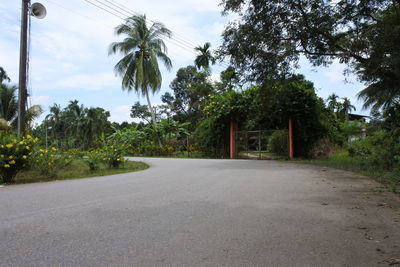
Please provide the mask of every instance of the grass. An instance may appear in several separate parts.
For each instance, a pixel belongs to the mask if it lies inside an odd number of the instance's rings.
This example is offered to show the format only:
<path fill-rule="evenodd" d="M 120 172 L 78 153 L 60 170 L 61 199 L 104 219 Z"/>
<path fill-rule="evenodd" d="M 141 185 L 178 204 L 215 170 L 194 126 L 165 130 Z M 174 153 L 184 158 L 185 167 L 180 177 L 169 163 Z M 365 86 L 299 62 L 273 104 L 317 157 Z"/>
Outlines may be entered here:
<path fill-rule="evenodd" d="M 15 184 L 33 183 L 40 182 L 45 182 L 59 180 L 66 180 L 84 178 L 117 174 L 132 172 L 143 170 L 149 167 L 146 163 L 140 162 L 128 161 L 124 163 L 121 167 L 117 168 L 109 168 L 105 165 L 101 165 L 99 169 L 95 171 L 90 171 L 89 168 L 83 159 L 76 159 L 71 164 L 61 169 L 57 172 L 56 176 L 47 176 L 42 174 L 35 170 L 26 170 L 19 173 L 15 178 Z"/>
<path fill-rule="evenodd" d="M 371 165 L 363 164 L 362 160 L 349 156 L 348 151 L 342 151 L 332 155 L 328 158 L 322 159 L 295 159 L 294 162 L 310 164 L 321 166 L 334 168 L 341 169 L 358 173 L 366 176 L 371 177 L 377 181 L 384 184 L 388 186 L 390 190 L 396 193 L 400 193 L 400 170 L 389 170 L 381 168 Z"/>

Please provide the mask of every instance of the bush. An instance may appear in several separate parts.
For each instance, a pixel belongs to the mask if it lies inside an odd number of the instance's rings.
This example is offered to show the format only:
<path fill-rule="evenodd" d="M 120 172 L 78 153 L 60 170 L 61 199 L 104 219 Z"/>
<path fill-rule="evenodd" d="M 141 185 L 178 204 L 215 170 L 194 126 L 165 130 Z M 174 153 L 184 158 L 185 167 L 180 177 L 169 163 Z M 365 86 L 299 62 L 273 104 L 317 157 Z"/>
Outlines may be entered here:
<path fill-rule="evenodd" d="M 12 183 L 14 178 L 18 172 L 22 170 L 25 166 L 32 154 L 31 150 L 38 141 L 37 137 L 35 139 L 29 135 L 28 135 L 20 140 L 18 140 L 16 136 L 10 135 L 5 135 L 0 137 L 1 141 L 0 150 L 0 174 L 4 183 Z"/>
<path fill-rule="evenodd" d="M 86 152 L 81 150 L 77 148 L 73 148 L 68 150 L 67 151 L 66 153 L 73 158 L 84 158 L 82 157 L 86 156 Z"/>
<path fill-rule="evenodd" d="M 400 142 L 399 138 L 394 136 L 385 130 L 380 130 L 362 140 L 358 140 L 353 142 L 349 145 L 348 151 L 350 156 L 354 157 L 359 158 L 364 166 L 373 167 L 373 166 L 378 167 L 385 169 L 400 168 Z"/>
<path fill-rule="evenodd" d="M 59 152 L 56 148 L 52 147 L 48 149 L 42 148 L 35 150 L 31 158 L 31 167 L 36 170 L 40 172 L 40 173 L 49 177 L 56 177 L 59 169 L 63 168 L 72 163 L 73 157 L 63 152 Z"/>
<path fill-rule="evenodd" d="M 123 156 L 126 152 L 124 147 L 120 145 L 114 145 L 108 145 L 102 148 L 101 151 L 103 159 L 103 160 L 109 167 L 118 168 L 124 161 Z"/>
<path fill-rule="evenodd" d="M 311 151 L 311 157 L 316 158 L 327 158 L 331 155 L 340 150 L 340 147 L 332 142 L 330 138 L 326 137 L 321 139 L 315 144 L 315 145 Z"/>
<path fill-rule="evenodd" d="M 275 130 L 269 138 L 269 150 L 273 153 L 275 153 L 279 155 L 288 155 L 288 134 L 286 130 Z"/>
<path fill-rule="evenodd" d="M 85 161 L 91 171 L 95 171 L 99 169 L 101 163 L 103 158 L 105 158 L 105 157 L 101 151 L 97 150 L 87 151 Z"/>

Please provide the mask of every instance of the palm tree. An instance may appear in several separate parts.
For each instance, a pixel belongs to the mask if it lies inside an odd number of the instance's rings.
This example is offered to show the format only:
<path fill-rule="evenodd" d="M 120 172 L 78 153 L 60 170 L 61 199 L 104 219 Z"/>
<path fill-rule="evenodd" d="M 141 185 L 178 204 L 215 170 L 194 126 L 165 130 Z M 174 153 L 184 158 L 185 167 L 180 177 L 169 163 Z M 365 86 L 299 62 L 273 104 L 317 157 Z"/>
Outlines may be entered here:
<path fill-rule="evenodd" d="M 4 122 L 7 122 L 9 128 L 17 128 L 18 108 L 18 104 L 16 95 L 17 87 L 13 85 L 0 84 L 0 119 L 3 119 L 2 123 L 4 126 Z M 43 108 L 39 105 L 34 105 L 26 110 L 26 128 L 32 128 L 33 121 L 43 113 Z"/>
<path fill-rule="evenodd" d="M 167 55 L 167 49 L 162 38 L 165 37 L 171 38 L 172 34 L 162 23 L 155 22 L 149 27 L 147 27 L 146 15 L 128 17 L 124 23 L 115 28 L 115 33 L 126 37 L 123 41 L 112 43 L 109 48 L 109 54 L 122 53 L 123 57 L 114 67 L 115 72 L 122 77 L 122 89 L 130 91 L 133 90 L 139 94 L 146 96 L 149 110 L 151 114 L 154 130 L 157 128 L 155 113 L 151 105 L 149 94 L 149 89 L 153 94 L 159 91 L 162 81 L 162 77 L 159 68 L 158 60 L 162 61 L 169 71 L 172 67 L 171 59 Z M 162 142 L 159 140 L 160 146 Z"/>
<path fill-rule="evenodd" d="M 351 111 L 356 110 L 355 106 L 352 105 L 350 99 L 346 97 L 344 97 L 343 99 L 342 97 L 343 103 L 341 103 L 341 111 L 344 115 L 346 122 L 348 119 L 348 115 Z"/>
<path fill-rule="evenodd" d="M 77 145 L 81 145 L 80 142 L 83 138 L 84 133 L 85 129 L 85 120 L 86 112 L 84 106 L 79 104 L 78 100 L 73 100 L 75 101 L 71 101 L 65 110 L 66 111 L 65 116 L 65 123 L 67 123 L 66 130 L 68 134 L 69 140 L 67 140 L 68 144 L 73 146 Z"/>
<path fill-rule="evenodd" d="M 400 102 L 400 90 L 395 86 L 389 84 L 385 84 L 382 82 L 377 82 L 370 85 L 358 93 L 358 99 L 364 100 L 363 108 L 367 108 L 371 107 L 374 112 L 378 111 L 381 107 L 385 110 L 389 108 L 395 104 Z"/>
<path fill-rule="evenodd" d="M 10 79 L 5 70 L 1 67 L 0 68 L 0 83 L 3 83 L 3 81 L 7 81 L 10 82 Z"/>
<path fill-rule="evenodd" d="M 340 105 L 340 103 L 338 101 L 339 96 L 334 93 L 332 93 L 332 94 L 328 96 L 327 100 L 326 100 L 328 105 L 328 109 L 332 111 L 333 112 L 337 111 L 339 109 Z"/>
<path fill-rule="evenodd" d="M 17 117 L 18 104 L 17 101 L 16 95 L 17 87 L 13 85 L 10 85 L 0 84 L 0 118 L 1 118 L 5 119 L 8 123 L 12 123 Z"/>
<path fill-rule="evenodd" d="M 34 120 L 40 116 L 44 111 L 41 105 L 34 105 L 32 106 L 26 110 L 26 125 L 28 129 L 32 129 Z"/>
<path fill-rule="evenodd" d="M 208 42 L 207 42 L 202 46 L 195 47 L 195 50 L 199 52 L 195 60 L 195 64 L 198 69 L 200 70 L 201 68 L 205 69 L 205 70 L 209 68 L 210 63 L 210 61 L 212 65 L 215 64 L 216 60 L 212 55 L 211 51 L 210 50 L 211 44 Z"/>
<path fill-rule="evenodd" d="M 58 147 L 60 144 L 62 134 L 63 136 L 64 125 L 61 120 L 62 120 L 62 115 L 61 106 L 57 104 L 52 105 L 54 106 L 50 106 L 49 110 L 49 114 L 45 117 L 45 125 L 46 129 L 49 125 L 50 127 L 50 133 L 52 137 L 55 141 Z"/>

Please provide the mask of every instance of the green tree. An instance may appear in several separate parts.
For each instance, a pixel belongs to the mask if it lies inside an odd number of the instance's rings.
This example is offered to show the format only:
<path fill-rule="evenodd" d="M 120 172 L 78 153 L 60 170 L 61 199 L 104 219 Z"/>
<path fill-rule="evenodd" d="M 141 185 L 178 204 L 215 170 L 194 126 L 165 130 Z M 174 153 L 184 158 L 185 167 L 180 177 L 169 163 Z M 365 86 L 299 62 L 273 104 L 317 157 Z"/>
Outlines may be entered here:
<path fill-rule="evenodd" d="M 45 118 L 43 125 L 45 128 L 45 133 L 46 137 L 49 133 L 57 146 L 61 145 L 60 140 L 61 142 L 61 139 L 64 134 L 64 124 L 62 121 L 62 113 L 61 106 L 57 104 L 55 104 L 49 108 L 49 113 Z M 46 131 L 51 130 L 48 132 Z"/>
<path fill-rule="evenodd" d="M 268 1 L 222 0 L 222 4 L 225 13 L 233 12 L 239 14 L 240 19 L 228 25 L 223 34 L 223 44 L 218 53 L 220 58 L 228 57 L 231 61 L 248 80 L 254 80 L 262 82 L 266 77 L 286 77 L 292 73 L 294 68 L 298 66 L 300 56 L 304 56 L 315 66 L 328 65 L 335 59 L 342 63 L 347 64 L 348 70 L 356 73 L 361 81 L 366 82 L 367 86 L 360 94 L 360 98 L 364 99 L 366 107 L 385 108 L 398 102 L 400 98 L 400 48 L 398 44 L 400 40 L 400 0 L 375 0 L 355 1 L 351 0 L 333 1 L 317 0 L 313 1 L 303 0 Z"/>
<path fill-rule="evenodd" d="M 231 66 L 228 67 L 228 68 L 220 73 L 220 82 L 217 82 L 216 85 L 217 89 L 221 92 L 232 90 L 238 85 L 239 81 L 239 76 L 235 69 Z"/>
<path fill-rule="evenodd" d="M 332 94 L 328 96 L 327 100 L 326 100 L 328 108 L 331 112 L 338 112 L 340 110 L 341 104 L 338 100 L 339 98 L 339 96 L 334 93 L 332 93 Z"/>
<path fill-rule="evenodd" d="M 146 121 L 147 123 L 151 123 L 152 115 L 149 111 L 148 107 L 144 106 L 146 105 L 141 105 L 139 101 L 137 101 L 131 108 L 130 112 L 131 110 L 130 117 L 133 118 L 137 118 Z"/>
<path fill-rule="evenodd" d="M 1 118 L 5 119 L 8 123 L 12 123 L 17 117 L 18 105 L 16 95 L 17 87 L 13 85 L 10 85 L 0 84 L 0 118 Z"/>
<path fill-rule="evenodd" d="M 171 31 L 166 28 L 162 23 L 156 22 L 149 27 L 147 27 L 146 15 L 143 15 L 130 17 L 122 24 L 116 27 L 115 32 L 118 35 L 123 35 L 126 37 L 123 41 L 112 43 L 109 48 L 109 54 L 114 54 L 118 52 L 123 54 L 123 58 L 115 65 L 115 70 L 122 78 L 122 88 L 129 91 L 133 90 L 138 93 L 146 96 L 150 112 L 152 116 L 153 128 L 157 129 L 155 114 L 150 102 L 149 91 L 154 94 L 161 88 L 162 78 L 159 68 L 158 59 L 161 60 L 169 71 L 172 67 L 171 61 L 167 55 L 167 49 L 163 41 L 162 37 L 171 37 Z"/>
<path fill-rule="evenodd" d="M 362 80 L 366 82 L 367 87 L 359 93 L 359 98 L 365 101 L 364 108 L 372 107 L 375 112 L 381 108 L 388 109 L 400 102 L 400 46 L 398 45 L 400 42 L 400 4 L 390 7 L 377 17 L 379 23 L 370 28 L 370 36 L 368 43 L 370 50 L 370 59 L 363 62 L 359 62 L 355 65 L 358 73 Z"/>
<path fill-rule="evenodd" d="M 202 118 L 204 105 L 214 91 L 212 84 L 208 80 L 209 76 L 209 72 L 199 71 L 193 66 L 188 66 L 184 68 L 181 68 L 177 71 L 176 78 L 171 82 L 170 87 L 174 93 L 172 94 L 168 92 L 161 97 L 162 102 L 168 105 L 171 111 L 174 115 L 174 119 L 182 123 L 185 122 L 191 122 L 190 129 L 194 129 L 198 121 Z"/>
<path fill-rule="evenodd" d="M 373 0 L 359 1 L 345 0 L 336 2 L 321 0 L 312 1 L 302 0 L 270 1 L 222 0 L 222 4 L 225 13 L 234 12 L 241 14 L 241 20 L 230 23 L 223 33 L 224 42 L 220 52 L 220 56 L 229 56 L 234 63 L 256 79 L 289 73 L 299 60 L 300 55 L 304 55 L 311 63 L 317 66 L 330 63 L 335 58 L 344 63 L 363 62 L 369 59 L 370 53 L 369 46 L 370 26 L 380 23 L 379 14 L 390 6 L 399 6 L 399 1 L 386 0 L 378 1 Z"/>
<path fill-rule="evenodd" d="M 340 112 L 343 114 L 346 121 L 348 120 L 348 116 L 351 111 L 356 110 L 355 106 L 352 105 L 350 99 L 346 97 L 342 98 L 343 102 L 341 104 L 341 108 Z"/>
<path fill-rule="evenodd" d="M 3 81 L 7 81 L 9 82 L 11 81 L 5 70 L 1 67 L 0 68 L 0 83 L 3 83 Z"/>
<path fill-rule="evenodd" d="M 199 46 L 195 47 L 195 49 L 198 53 L 198 54 L 195 59 L 195 63 L 196 67 L 200 70 L 202 68 L 205 70 L 209 69 L 211 63 L 212 65 L 215 64 L 215 60 L 216 61 L 210 50 L 211 44 L 208 42 L 206 42 L 203 46 Z"/>

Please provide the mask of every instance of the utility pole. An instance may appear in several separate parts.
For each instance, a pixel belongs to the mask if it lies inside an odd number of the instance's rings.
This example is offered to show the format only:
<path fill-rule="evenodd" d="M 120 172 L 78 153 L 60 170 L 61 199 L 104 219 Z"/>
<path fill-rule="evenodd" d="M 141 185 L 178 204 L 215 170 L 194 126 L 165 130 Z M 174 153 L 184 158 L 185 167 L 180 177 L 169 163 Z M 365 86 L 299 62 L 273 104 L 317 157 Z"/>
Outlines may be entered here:
<path fill-rule="evenodd" d="M 26 113 L 25 108 L 26 108 L 27 88 L 27 52 L 28 30 L 28 20 L 29 12 L 30 0 L 22 0 L 21 19 L 21 26 L 20 49 L 20 54 L 19 77 L 19 83 L 18 106 L 18 136 L 22 136 L 25 132 L 25 118 Z"/>

